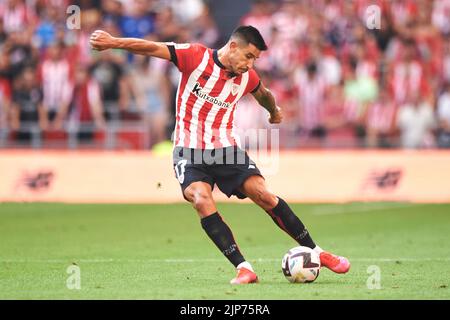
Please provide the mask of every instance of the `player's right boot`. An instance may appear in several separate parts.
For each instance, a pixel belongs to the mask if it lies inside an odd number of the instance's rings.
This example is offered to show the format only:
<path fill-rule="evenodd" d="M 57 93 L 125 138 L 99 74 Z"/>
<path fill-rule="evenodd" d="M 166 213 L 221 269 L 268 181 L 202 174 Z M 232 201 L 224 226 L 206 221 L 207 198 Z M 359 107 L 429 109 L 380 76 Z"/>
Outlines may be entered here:
<path fill-rule="evenodd" d="M 335 255 L 324 251 L 320 253 L 320 259 L 321 265 L 326 267 L 332 271 L 336 273 L 345 273 L 349 271 L 350 267 L 350 263 L 347 258 Z"/>
<path fill-rule="evenodd" d="M 236 277 L 230 281 L 230 284 L 245 284 L 256 283 L 258 282 L 258 278 L 256 274 L 250 270 L 243 267 L 239 269 Z"/>

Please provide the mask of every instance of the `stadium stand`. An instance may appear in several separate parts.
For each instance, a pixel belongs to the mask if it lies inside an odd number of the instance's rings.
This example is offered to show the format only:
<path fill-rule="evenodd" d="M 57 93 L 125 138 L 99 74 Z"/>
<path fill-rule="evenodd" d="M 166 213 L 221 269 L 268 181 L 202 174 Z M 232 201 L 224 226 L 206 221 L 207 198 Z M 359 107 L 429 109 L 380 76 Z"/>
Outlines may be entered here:
<path fill-rule="evenodd" d="M 450 79 L 450 1 L 391 0 L 313 0 L 253 0 L 248 3 L 248 12 L 240 12 L 239 23 L 258 27 L 270 46 L 255 66 L 267 85 L 275 94 L 286 115 L 284 123 L 279 126 L 281 148 L 448 148 L 450 127 L 448 90 Z M 101 28 L 116 36 L 137 37 L 160 41 L 199 42 L 211 47 L 218 47 L 223 44 L 228 33 L 218 27 L 212 1 L 192 0 L 175 1 L 167 0 L 99 0 L 93 1 L 43 0 L 4 0 L 0 5 L 0 148 L 125 149 L 146 150 L 159 143 L 170 139 L 174 125 L 174 100 L 178 79 L 175 68 L 169 63 L 133 56 L 121 51 L 94 52 L 89 48 L 88 39 L 92 31 Z M 71 5 L 77 5 L 81 11 L 80 28 L 70 29 L 66 21 L 71 17 L 65 9 Z M 380 10 L 380 28 L 368 29 L 367 7 L 375 4 Z M 255 110 L 253 128 L 266 128 L 264 110 Z M 236 117 L 237 122 L 245 122 L 247 102 L 243 102 Z M 412 133 L 409 128 L 422 128 Z"/>

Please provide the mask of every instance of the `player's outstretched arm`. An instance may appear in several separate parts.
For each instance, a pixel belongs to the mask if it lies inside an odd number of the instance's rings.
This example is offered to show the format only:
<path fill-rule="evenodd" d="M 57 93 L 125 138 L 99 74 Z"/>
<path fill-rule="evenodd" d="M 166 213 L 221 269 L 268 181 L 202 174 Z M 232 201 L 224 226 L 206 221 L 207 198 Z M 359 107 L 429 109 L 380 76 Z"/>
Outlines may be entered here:
<path fill-rule="evenodd" d="M 253 93 L 253 95 L 260 105 L 264 107 L 269 113 L 269 122 L 273 124 L 280 123 L 283 117 L 282 115 L 281 108 L 276 105 L 275 97 L 273 95 L 270 90 L 266 88 L 262 82 L 261 82 L 258 90 Z"/>
<path fill-rule="evenodd" d="M 166 44 L 159 42 L 150 41 L 136 38 L 125 38 L 113 37 L 108 33 L 102 30 L 97 30 L 92 33 L 90 40 L 90 44 L 93 49 L 100 51 L 108 49 L 123 49 L 136 54 L 146 55 L 160 58 L 168 60 L 171 58 L 169 50 Z"/>

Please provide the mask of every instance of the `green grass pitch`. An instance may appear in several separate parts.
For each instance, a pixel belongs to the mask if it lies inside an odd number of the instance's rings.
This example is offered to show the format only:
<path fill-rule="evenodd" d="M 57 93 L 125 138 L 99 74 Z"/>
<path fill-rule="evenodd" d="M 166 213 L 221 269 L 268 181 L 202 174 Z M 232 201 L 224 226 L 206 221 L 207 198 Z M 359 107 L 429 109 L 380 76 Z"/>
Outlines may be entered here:
<path fill-rule="evenodd" d="M 219 210 L 231 227 L 245 257 L 252 263 L 260 278 L 260 284 L 244 286 L 230 286 L 229 281 L 234 275 L 234 270 L 201 229 L 198 218 L 189 204 L 159 205 L 83 205 L 26 203 L 20 204 L 0 203 L 0 299 L 299 299 L 450 299 L 450 204 L 416 205 L 404 203 L 352 203 L 343 205 L 331 204 L 293 204 L 292 208 L 307 226 L 315 241 L 323 248 L 349 257 L 352 265 L 349 274 L 339 275 L 323 269 L 317 280 L 310 284 L 290 284 L 281 273 L 281 259 L 285 252 L 296 244 L 274 224 L 268 215 L 253 204 L 218 204 Z M 80 268 L 80 289 L 68 289 L 66 281 L 72 275 L 66 272 L 73 262 Z M 369 289 L 367 284 L 374 275 L 371 268 L 379 268 L 381 289 Z"/>

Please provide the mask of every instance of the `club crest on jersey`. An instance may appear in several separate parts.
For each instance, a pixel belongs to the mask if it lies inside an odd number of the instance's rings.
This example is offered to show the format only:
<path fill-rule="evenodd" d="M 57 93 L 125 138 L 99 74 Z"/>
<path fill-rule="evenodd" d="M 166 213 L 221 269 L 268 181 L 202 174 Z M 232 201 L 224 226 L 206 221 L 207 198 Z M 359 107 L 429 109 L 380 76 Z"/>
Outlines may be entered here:
<path fill-rule="evenodd" d="M 209 95 L 206 93 L 202 92 L 202 88 L 203 89 L 199 83 L 197 82 L 192 90 L 192 94 L 193 92 L 197 97 L 202 99 L 206 101 L 224 108 L 228 108 L 232 105 L 230 103 L 219 100 L 217 97 L 213 97 Z"/>
<path fill-rule="evenodd" d="M 233 83 L 231 87 L 231 92 L 233 96 L 234 94 L 234 96 L 238 93 L 239 89 L 240 86 L 237 84 Z"/>

